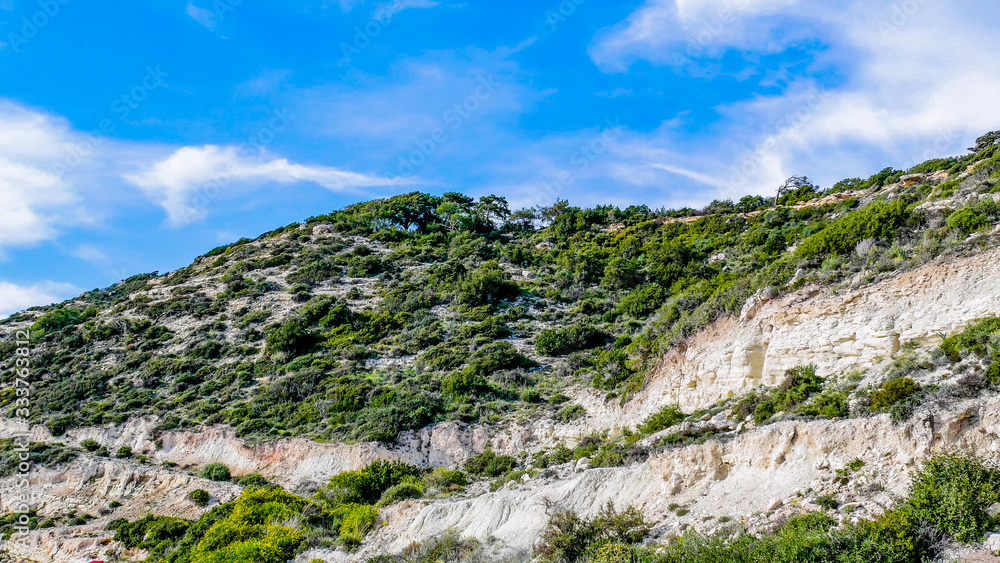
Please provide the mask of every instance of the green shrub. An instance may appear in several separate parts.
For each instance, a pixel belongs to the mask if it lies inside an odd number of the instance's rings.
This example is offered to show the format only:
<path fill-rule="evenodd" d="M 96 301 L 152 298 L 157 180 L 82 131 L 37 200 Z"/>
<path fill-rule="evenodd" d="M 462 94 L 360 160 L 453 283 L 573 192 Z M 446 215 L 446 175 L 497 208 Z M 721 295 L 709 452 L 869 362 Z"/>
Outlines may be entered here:
<path fill-rule="evenodd" d="M 132 448 L 126 445 L 120 447 L 116 453 L 116 457 L 121 458 L 128 458 L 132 456 Z"/>
<path fill-rule="evenodd" d="M 670 427 L 683 421 L 687 415 L 681 411 L 680 407 L 676 405 L 669 405 L 662 408 L 661 410 L 647 418 L 639 427 L 640 432 L 647 435 L 655 433 Z"/>
<path fill-rule="evenodd" d="M 823 389 L 824 380 L 815 374 L 815 365 L 794 367 L 786 371 L 785 378 L 778 387 L 767 392 L 759 391 L 753 391 L 740 401 L 734 410 L 736 415 L 741 418 L 752 414 L 754 421 L 758 424 L 762 424 L 780 411 L 789 412 Z"/>
<path fill-rule="evenodd" d="M 446 490 L 461 488 L 468 485 L 468 479 L 465 473 L 461 471 L 444 468 L 436 468 L 426 479 L 430 485 Z"/>
<path fill-rule="evenodd" d="M 564 423 L 568 423 L 578 419 L 586 415 L 586 409 L 581 405 L 574 404 L 566 406 L 559 410 L 556 415 L 556 419 Z"/>
<path fill-rule="evenodd" d="M 463 466 L 464 470 L 468 473 L 477 476 L 498 477 L 514 470 L 518 465 L 517 460 L 510 456 L 502 455 L 498 456 L 491 450 L 485 450 L 466 461 Z"/>
<path fill-rule="evenodd" d="M 843 256 L 852 252 L 859 241 L 866 239 L 889 241 L 895 240 L 896 231 L 911 220 L 913 216 L 906 201 L 897 199 L 890 202 L 881 201 L 870 204 L 835 221 L 819 232 L 804 240 L 797 249 L 796 255 L 803 258 L 809 258 L 834 254 Z"/>
<path fill-rule="evenodd" d="M 410 478 L 418 477 L 421 472 L 418 468 L 402 462 L 378 460 L 359 470 L 343 472 L 331 478 L 330 482 L 317 493 L 315 498 L 327 506 L 333 506 L 339 504 L 373 504 L 381 498 L 384 492 Z"/>
<path fill-rule="evenodd" d="M 546 329 L 542 330 L 536 340 L 536 350 L 539 355 L 546 356 L 555 356 L 567 354 L 574 351 L 587 349 L 603 345 L 608 337 L 592 326 L 579 324 L 575 324 L 561 329 Z"/>
<path fill-rule="evenodd" d="M 391 487 L 384 492 L 376 505 L 379 506 L 386 506 L 395 504 L 405 500 L 421 498 L 424 493 L 422 488 L 419 483 L 414 480 L 408 480 Z"/>
<path fill-rule="evenodd" d="M 301 499 L 277 488 L 251 490 L 243 493 L 233 504 L 228 515 L 212 523 L 192 551 L 194 556 L 192 560 L 198 563 L 241 563 L 245 562 L 282 563 L 292 558 L 305 539 L 301 532 L 280 524 L 301 513 L 306 503 Z"/>
<path fill-rule="evenodd" d="M 838 555 L 836 561 L 851 563 L 873 562 L 904 563 L 930 560 L 933 552 L 920 528 L 919 522 L 906 510 L 891 510 L 874 520 L 865 520 L 847 527 L 843 530 L 834 534 L 831 550 Z"/>
<path fill-rule="evenodd" d="M 971 353 L 984 357 L 997 348 L 996 342 L 1000 336 L 1000 317 L 988 317 L 972 324 L 962 331 L 943 340 L 940 347 L 950 361 L 957 362 L 965 355 Z"/>
<path fill-rule="evenodd" d="M 557 405 L 562 404 L 571 400 L 570 397 L 562 393 L 557 393 L 549 397 L 548 401 L 550 404 Z"/>
<path fill-rule="evenodd" d="M 847 418 L 850 414 L 849 403 L 847 394 L 841 391 L 827 390 L 814 397 L 807 403 L 798 408 L 797 413 L 807 416 L 814 416 L 828 418 Z"/>
<path fill-rule="evenodd" d="M 367 533 L 373 529 L 378 519 L 378 510 L 371 505 L 363 504 L 346 504 L 337 509 L 338 512 L 343 514 L 343 519 L 339 529 L 340 534 L 348 538 L 363 538 Z"/>
<path fill-rule="evenodd" d="M 291 319 L 270 332 L 267 337 L 267 347 L 269 351 L 297 354 L 306 352 L 318 342 L 318 336 L 308 328 L 302 320 L 296 319 Z"/>
<path fill-rule="evenodd" d="M 917 394 L 921 391 L 921 387 L 910 378 L 897 378 L 884 383 L 881 388 L 871 395 L 871 409 L 880 412 L 889 412 L 892 407 L 898 403 L 905 401 Z"/>
<path fill-rule="evenodd" d="M 989 225 L 988 219 L 981 214 L 976 212 L 973 208 L 966 207 L 956 211 L 948 216 L 946 223 L 949 228 L 961 231 L 963 234 L 968 235 L 984 228 Z"/>
<path fill-rule="evenodd" d="M 231 474 L 229 469 L 225 464 L 219 463 L 212 463 L 205 466 L 200 473 L 200 477 L 215 481 L 229 481 L 231 478 Z"/>
<path fill-rule="evenodd" d="M 632 291 L 621 300 L 618 305 L 618 310 L 625 315 L 635 318 L 644 318 L 657 309 L 658 309 L 666 297 L 666 293 L 660 285 L 654 284 L 646 284 Z"/>
<path fill-rule="evenodd" d="M 1000 472 L 994 464 L 987 464 L 977 458 L 958 455 L 943 454 L 930 459 L 912 481 L 907 505 L 917 518 L 925 521 L 959 541 L 966 543 L 980 542 L 986 533 L 994 530 L 1000 521 L 986 512 L 986 508 L 1000 500 Z"/>
<path fill-rule="evenodd" d="M 120 542 L 128 549 L 144 549 L 156 552 L 158 547 L 165 542 L 169 543 L 183 537 L 191 523 L 178 518 L 166 517 L 159 517 L 150 515 L 131 523 L 121 519 L 109 522 L 107 529 L 115 531 L 114 540 Z"/>
<path fill-rule="evenodd" d="M 196 489 L 189 492 L 188 497 L 190 499 L 199 506 L 205 506 L 209 503 L 210 499 L 210 494 L 206 490 L 202 489 Z"/>
<path fill-rule="evenodd" d="M 259 473 L 254 473 L 239 477 L 237 477 L 232 479 L 233 483 L 246 488 L 261 488 L 269 486 L 271 483 Z"/>
<path fill-rule="evenodd" d="M 100 443 L 92 439 L 84 439 L 79 445 L 86 451 L 90 452 L 94 452 L 101 447 Z"/>
<path fill-rule="evenodd" d="M 519 287 L 511 280 L 511 276 L 499 266 L 498 262 L 486 262 L 479 268 L 471 273 L 460 286 L 459 298 L 461 303 L 474 307 L 485 305 L 495 305 L 508 300 L 516 299 L 520 293 Z"/>
<path fill-rule="evenodd" d="M 649 534 L 650 526 L 638 510 L 631 506 L 619 512 L 610 501 L 594 519 L 583 519 L 573 511 L 559 510 L 552 515 L 535 551 L 544 561 L 572 563 L 583 559 L 593 549 L 609 544 L 631 545 L 639 542 Z"/>
<path fill-rule="evenodd" d="M 57 332 L 67 327 L 79 325 L 96 316 L 98 311 L 94 308 L 83 310 L 62 307 L 58 307 L 50 310 L 40 317 L 31 327 L 30 332 L 34 334 L 36 333 L 40 335 L 47 333 Z"/>

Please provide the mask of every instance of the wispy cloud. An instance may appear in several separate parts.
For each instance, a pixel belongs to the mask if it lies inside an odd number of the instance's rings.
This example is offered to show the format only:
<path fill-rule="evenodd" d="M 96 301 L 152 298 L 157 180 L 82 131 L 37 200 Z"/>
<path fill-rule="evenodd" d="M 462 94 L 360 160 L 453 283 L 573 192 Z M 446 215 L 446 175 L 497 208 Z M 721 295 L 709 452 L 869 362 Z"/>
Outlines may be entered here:
<path fill-rule="evenodd" d="M 204 217 L 207 211 L 199 200 L 209 200 L 241 185 L 269 182 L 284 184 L 303 182 L 313 183 L 334 191 L 358 192 L 363 188 L 397 185 L 405 182 L 373 175 L 352 172 L 331 167 L 296 164 L 285 159 L 246 155 L 235 146 L 206 145 L 198 147 L 183 147 L 140 171 L 121 175 L 126 181 L 140 188 L 148 198 L 166 211 L 170 224 L 174 226 L 184 225 Z"/>
<path fill-rule="evenodd" d="M 188 2 L 186 6 L 186 12 L 188 16 L 201 25 L 213 31 L 216 29 L 216 14 L 210 10 L 201 8 L 197 6 L 192 2 Z"/>
<path fill-rule="evenodd" d="M 687 59 L 716 56 L 732 48 L 776 53 L 812 32 L 808 26 L 781 26 L 781 33 L 774 33 L 782 22 L 770 16 L 780 15 L 786 18 L 800 16 L 799 0 L 648 0 L 645 4 L 635 11 L 624 21 L 598 36 L 591 50 L 592 59 L 605 70 L 617 72 L 625 71 L 635 60 L 648 60 L 656 63 L 679 64 Z M 808 14 L 829 8 L 826 4 L 820 8 L 810 5 Z M 836 4 L 840 0 L 835 0 L 827 4 Z"/>
<path fill-rule="evenodd" d="M 81 244 L 69 251 L 70 255 L 96 265 L 102 266 L 108 263 L 110 259 L 105 252 L 91 245 Z"/>
<path fill-rule="evenodd" d="M 804 76 L 761 77 L 780 92 L 730 102 L 717 108 L 720 121 L 683 140 L 667 132 L 632 136 L 638 153 L 654 154 L 658 149 L 672 155 L 672 159 L 649 158 L 648 165 L 713 187 L 712 196 L 737 197 L 749 192 L 768 192 L 790 174 L 805 174 L 828 185 L 842 177 L 869 174 L 886 165 L 907 166 L 935 156 L 961 153 L 974 136 L 1000 125 L 1000 106 L 990 100 L 1000 99 L 1000 85 L 990 78 L 1000 74 L 1000 62 L 993 55 L 1000 47 L 1000 40 L 987 23 L 1000 17 L 1000 6 L 976 4 L 976 9 L 957 9 L 967 3 L 914 3 L 918 8 L 904 11 L 896 5 L 852 0 L 819 5 L 787 0 L 706 2 L 702 0 L 650 0 L 613 30 L 599 37 L 591 51 L 594 61 L 607 71 L 620 71 L 639 58 L 664 66 L 695 53 L 706 58 L 734 48 L 753 56 L 778 51 L 803 38 L 824 45 L 822 63 L 836 65 L 845 78 L 829 86 Z"/>

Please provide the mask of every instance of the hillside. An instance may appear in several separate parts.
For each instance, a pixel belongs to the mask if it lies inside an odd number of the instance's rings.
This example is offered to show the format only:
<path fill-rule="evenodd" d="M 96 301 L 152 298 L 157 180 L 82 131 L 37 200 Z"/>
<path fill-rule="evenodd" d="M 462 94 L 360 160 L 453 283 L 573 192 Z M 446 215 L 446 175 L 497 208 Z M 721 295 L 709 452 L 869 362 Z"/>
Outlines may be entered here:
<path fill-rule="evenodd" d="M 994 466 L 1000 429 L 1000 146 L 987 134 L 970 154 L 840 182 L 825 191 L 807 184 L 774 200 L 751 196 L 694 210 L 570 206 L 511 211 L 502 198 L 414 193 L 363 203 L 210 251 L 179 271 L 141 275 L 54 306 L 30 309 L 0 322 L 4 462 L 0 485 L 6 553 L 18 561 L 139 560 L 181 562 L 270 561 L 521 561 L 537 555 L 548 561 L 728 561 L 737 552 L 760 552 L 746 561 L 945 561 L 971 554 L 1000 526 L 1000 471 Z M 18 494 L 18 331 L 30 331 L 32 489 L 37 496 L 27 535 L 14 535 Z"/>

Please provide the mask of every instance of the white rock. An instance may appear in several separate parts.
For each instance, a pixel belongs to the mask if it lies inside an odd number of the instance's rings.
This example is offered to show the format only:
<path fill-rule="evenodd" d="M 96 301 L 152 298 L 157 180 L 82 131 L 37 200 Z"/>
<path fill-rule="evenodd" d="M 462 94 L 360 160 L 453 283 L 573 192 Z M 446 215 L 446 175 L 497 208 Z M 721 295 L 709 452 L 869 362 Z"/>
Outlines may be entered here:
<path fill-rule="evenodd" d="M 590 458 L 586 457 L 581 457 L 577 462 L 575 467 L 575 471 L 579 472 L 584 471 L 590 468 Z"/>
<path fill-rule="evenodd" d="M 986 509 L 987 514 L 988 514 L 992 517 L 996 518 L 996 517 L 1000 516 L 1000 503 L 995 503 Z"/>
<path fill-rule="evenodd" d="M 995 534 L 990 534 L 986 541 L 985 545 L 988 550 L 995 552 L 1000 551 L 1000 533 L 993 533 Z"/>
<path fill-rule="evenodd" d="M 780 499 L 775 498 L 770 500 L 768 503 L 767 511 L 773 511 L 783 506 L 784 502 Z"/>

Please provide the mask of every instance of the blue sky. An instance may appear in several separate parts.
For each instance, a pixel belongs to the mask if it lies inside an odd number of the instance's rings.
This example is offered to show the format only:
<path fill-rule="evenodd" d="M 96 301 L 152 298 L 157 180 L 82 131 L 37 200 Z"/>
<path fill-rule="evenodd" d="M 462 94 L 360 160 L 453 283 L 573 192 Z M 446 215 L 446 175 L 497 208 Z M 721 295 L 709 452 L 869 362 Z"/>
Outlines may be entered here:
<path fill-rule="evenodd" d="M 844 177 L 868 175 L 887 165 L 906 167 L 934 156 L 963 153 L 977 135 L 1000 126 L 1000 7 L 994 2 L 965 0 L 829 1 L 776 0 L 516 1 L 209 0 L 87 4 L 76 0 L 0 1 L 0 315 L 106 286 L 135 273 L 176 269 L 212 247 L 362 200 L 413 190 L 505 195 L 514 207 L 551 204 L 558 197 L 579 205 L 644 203 L 653 207 L 699 206 L 716 199 L 768 192 L 790 174 L 805 174 L 824 187 Z"/>

